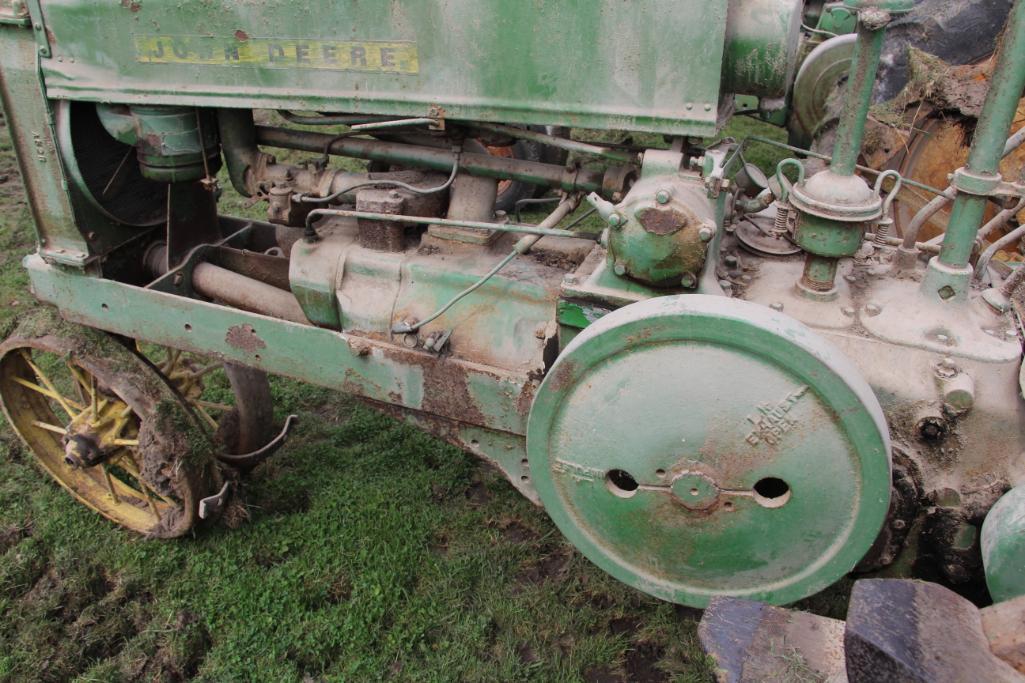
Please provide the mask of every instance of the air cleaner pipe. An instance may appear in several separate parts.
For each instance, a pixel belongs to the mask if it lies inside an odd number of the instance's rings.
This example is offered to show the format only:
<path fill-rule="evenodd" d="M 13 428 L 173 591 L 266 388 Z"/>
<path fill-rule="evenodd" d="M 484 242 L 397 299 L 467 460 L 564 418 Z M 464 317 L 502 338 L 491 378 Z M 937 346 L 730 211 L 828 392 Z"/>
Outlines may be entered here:
<path fill-rule="evenodd" d="M 987 201 L 986 187 L 999 182 L 999 163 L 1025 84 L 1025 2 L 1016 0 L 1009 16 L 986 98 L 976 128 L 966 167 L 955 172 L 954 186 L 958 189 L 939 257 L 929 265 L 934 277 L 927 277 L 923 285 L 938 284 L 944 274 L 950 279 L 949 272 L 965 270 L 969 263 L 977 233 L 982 224 Z"/>
<path fill-rule="evenodd" d="M 830 168 L 835 174 L 849 176 L 854 174 L 861 149 L 869 110 L 885 37 L 885 29 L 890 20 L 889 13 L 870 6 L 860 11 L 854 52 L 848 81 L 847 102 L 841 114 L 836 131 L 836 138 Z"/>
<path fill-rule="evenodd" d="M 448 149 L 443 149 L 357 138 L 338 139 L 331 143 L 335 135 L 262 126 L 256 126 L 256 143 L 265 146 L 319 153 L 327 151 L 331 154 L 421 168 L 451 172 L 456 158 Z M 601 192 L 603 187 L 604 172 L 587 169 L 568 169 L 558 165 L 492 156 L 480 153 L 467 153 L 460 156 L 461 169 L 470 175 L 515 180 L 531 184 L 560 188 L 567 191 Z"/>

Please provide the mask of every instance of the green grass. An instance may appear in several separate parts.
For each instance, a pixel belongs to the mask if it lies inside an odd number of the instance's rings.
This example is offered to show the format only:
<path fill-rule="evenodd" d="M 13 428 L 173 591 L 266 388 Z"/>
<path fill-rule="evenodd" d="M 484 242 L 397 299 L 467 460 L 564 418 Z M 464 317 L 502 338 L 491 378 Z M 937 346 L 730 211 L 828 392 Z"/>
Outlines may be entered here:
<path fill-rule="evenodd" d="M 78 504 L 40 472 L 6 424 L 0 432 L 0 680 L 167 681 L 193 678 L 206 681 L 413 680 L 419 681 L 576 680 L 708 681 L 711 672 L 696 640 L 697 611 L 659 602 L 615 582 L 573 551 L 540 509 L 535 508 L 494 472 L 462 452 L 378 414 L 340 394 L 277 379 L 274 388 L 279 417 L 295 411 L 302 421 L 285 449 L 246 480 L 242 492 L 251 518 L 234 530 L 216 525 L 174 542 L 145 541 L 113 526 Z M 6 130 L 0 135 L 0 221 L 0 328 L 33 306 L 19 260 L 34 247 L 30 220 Z M 827 596 L 816 608 L 827 612 L 841 609 Z M 226 192 L 226 205 L 242 210 L 243 203 Z"/>

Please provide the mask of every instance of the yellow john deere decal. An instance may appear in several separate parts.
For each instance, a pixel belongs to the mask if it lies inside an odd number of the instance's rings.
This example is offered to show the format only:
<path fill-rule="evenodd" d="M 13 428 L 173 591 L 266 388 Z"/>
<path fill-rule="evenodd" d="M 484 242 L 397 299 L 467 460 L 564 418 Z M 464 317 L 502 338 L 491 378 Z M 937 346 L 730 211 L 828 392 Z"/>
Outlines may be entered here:
<path fill-rule="evenodd" d="M 419 74 L 419 64 L 416 44 L 411 42 L 363 42 L 316 40 L 234 37 L 229 39 L 202 36 L 135 35 L 134 40 L 137 61 L 144 63 L 228 66 L 256 66 L 266 68 L 299 68 L 364 71 L 409 74 Z"/>

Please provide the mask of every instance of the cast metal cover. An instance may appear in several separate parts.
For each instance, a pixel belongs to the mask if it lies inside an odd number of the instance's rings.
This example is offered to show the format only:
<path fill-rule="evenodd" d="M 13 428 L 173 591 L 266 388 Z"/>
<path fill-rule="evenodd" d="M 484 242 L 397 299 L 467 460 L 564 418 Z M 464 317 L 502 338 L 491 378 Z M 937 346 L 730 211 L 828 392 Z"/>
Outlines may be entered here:
<path fill-rule="evenodd" d="M 558 527 L 588 558 L 620 580 L 662 599 L 703 608 L 716 595 L 740 596 L 781 605 L 814 594 L 848 573 L 870 548 L 887 514 L 890 491 L 890 442 L 881 407 L 866 382 L 842 354 L 796 320 L 748 302 L 714 296 L 686 295 L 657 298 L 627 306 L 592 324 L 567 347 L 538 391 L 528 422 L 529 467 L 539 496 Z"/>

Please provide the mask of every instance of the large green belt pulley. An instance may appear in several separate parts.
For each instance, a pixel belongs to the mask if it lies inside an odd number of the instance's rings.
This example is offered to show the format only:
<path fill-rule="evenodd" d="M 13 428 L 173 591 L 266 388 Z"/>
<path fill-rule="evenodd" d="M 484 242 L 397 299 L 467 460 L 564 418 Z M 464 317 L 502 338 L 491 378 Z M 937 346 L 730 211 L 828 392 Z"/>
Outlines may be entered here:
<path fill-rule="evenodd" d="M 528 423 L 529 466 L 540 498 L 558 527 L 588 558 L 620 580 L 656 597 L 701 608 L 715 595 L 740 596 L 782 604 L 816 593 L 849 572 L 871 547 L 888 511 L 890 484 L 890 444 L 882 411 L 869 386 L 844 356 L 799 322 L 760 306 L 722 297 L 688 295 L 657 298 L 625 307 L 596 322 L 571 342 L 538 391 Z"/>

